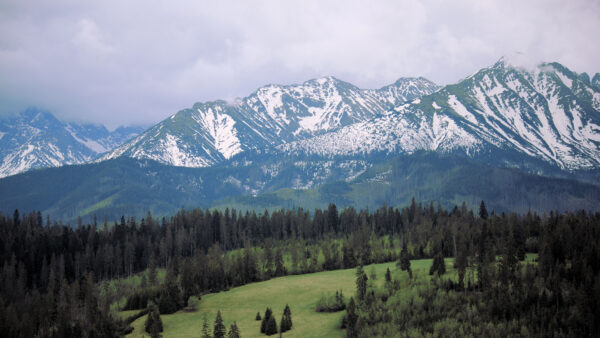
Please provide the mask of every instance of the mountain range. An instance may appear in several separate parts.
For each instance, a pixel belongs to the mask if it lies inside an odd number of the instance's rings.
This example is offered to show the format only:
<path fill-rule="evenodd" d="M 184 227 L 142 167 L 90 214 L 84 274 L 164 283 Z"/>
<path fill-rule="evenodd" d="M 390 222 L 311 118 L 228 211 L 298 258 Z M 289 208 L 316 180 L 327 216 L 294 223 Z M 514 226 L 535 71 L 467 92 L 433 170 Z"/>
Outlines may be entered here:
<path fill-rule="evenodd" d="M 189 167 L 206 167 L 219 163 L 245 151 L 254 151 L 309 138 L 330 131 L 359 122 L 368 121 L 389 111 L 394 107 L 437 90 L 439 86 L 423 78 L 402 78 L 392 84 L 376 90 L 363 89 L 329 76 L 290 86 L 270 85 L 260 88 L 249 96 L 232 102 L 220 101 L 197 103 L 191 108 L 182 110 L 151 128 L 141 135 L 103 156 L 100 160 L 104 160 L 124 156 L 140 159 L 151 159 L 165 164 Z"/>
<path fill-rule="evenodd" d="M 109 143 L 107 133 L 99 133 L 65 124 L 59 137 L 43 132 L 42 124 L 36 127 L 40 142 L 32 141 L 18 149 L 62 147 L 61 154 L 79 154 L 72 158 L 63 155 L 63 162 L 44 160 L 42 155 L 24 157 L 54 166 L 66 163 L 97 162 L 78 166 L 38 170 L 0 180 L 0 211 L 9 212 L 15 208 L 36 209 L 65 220 L 95 215 L 113 218 L 133 210 L 141 215 L 148 211 L 165 215 L 182 206 L 236 206 L 243 209 L 323 206 L 329 201 L 357 207 L 404 204 L 413 196 L 423 200 L 449 205 L 465 202 L 474 206 L 483 198 L 498 210 L 563 210 L 580 208 L 600 210 L 600 75 L 578 74 L 557 63 L 544 63 L 530 70 L 503 59 L 454 84 L 441 87 L 423 78 L 403 78 L 381 89 L 362 89 L 333 77 L 325 77 L 290 86 L 269 85 L 233 102 L 219 101 L 198 103 L 177 113 L 127 141 Z M 21 134 L 25 137 L 28 123 L 32 124 L 46 115 L 29 113 L 22 116 Z M 111 151 L 98 156 L 86 143 Z M 69 136 L 77 143 L 59 143 Z M 54 137 L 54 142 L 43 141 L 43 137 Z"/>
<path fill-rule="evenodd" d="M 108 131 L 103 125 L 70 123 L 60 121 L 49 112 L 35 108 L 29 108 L 20 114 L 0 120 L 0 177 L 13 175 L 33 169 L 66 165 L 87 163 L 95 159 L 101 154 L 113 149 L 143 131 L 142 127 L 134 126 L 117 128 L 113 131 Z"/>

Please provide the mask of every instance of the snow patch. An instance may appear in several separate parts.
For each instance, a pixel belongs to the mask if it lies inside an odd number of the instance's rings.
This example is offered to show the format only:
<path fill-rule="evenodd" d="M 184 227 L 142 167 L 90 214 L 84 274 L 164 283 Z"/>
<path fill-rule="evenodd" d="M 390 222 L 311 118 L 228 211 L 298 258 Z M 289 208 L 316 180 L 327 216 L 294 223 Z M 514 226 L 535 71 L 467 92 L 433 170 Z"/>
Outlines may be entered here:
<path fill-rule="evenodd" d="M 477 120 L 473 114 L 469 112 L 467 108 L 459 101 L 455 95 L 449 95 L 448 99 L 448 103 L 456 113 L 464 118 L 468 121 L 474 124 L 477 124 Z"/>

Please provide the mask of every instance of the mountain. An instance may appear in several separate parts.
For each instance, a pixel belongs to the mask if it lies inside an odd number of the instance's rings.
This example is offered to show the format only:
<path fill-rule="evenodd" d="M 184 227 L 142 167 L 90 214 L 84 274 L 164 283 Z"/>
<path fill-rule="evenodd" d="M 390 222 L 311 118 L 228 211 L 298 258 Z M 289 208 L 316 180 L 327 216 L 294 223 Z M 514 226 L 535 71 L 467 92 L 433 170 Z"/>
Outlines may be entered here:
<path fill-rule="evenodd" d="M 66 123 L 55 118 L 51 113 L 34 108 L 30 108 L 19 115 L 0 120 L 0 177 L 14 175 L 35 168 L 54 167 L 69 164 L 85 163 L 94 159 L 100 154 L 112 149 L 141 132 L 142 127 L 122 127 L 110 132 L 102 125 Z"/>
<path fill-rule="evenodd" d="M 230 103 L 219 101 L 195 104 L 193 108 L 181 111 L 102 157 L 106 160 L 95 163 L 34 171 L 0 180 L 0 213 L 10 213 L 17 207 L 23 212 L 37 208 L 53 217 L 72 222 L 77 216 L 114 219 L 123 214 L 142 216 L 149 210 L 156 215 L 167 215 L 182 207 L 234 207 L 250 209 L 323 206 L 332 200 L 341 206 L 368 207 L 383 205 L 402 206 L 413 197 L 450 207 L 463 201 L 473 208 L 483 199 L 490 208 L 499 211 L 599 210 L 600 200 L 600 100 L 599 75 L 578 74 L 557 63 L 547 63 L 530 70 L 503 59 L 454 84 L 439 88 L 423 79 L 406 79 L 378 90 L 364 90 L 331 77 L 308 81 L 300 85 L 263 87 L 247 97 Z"/>
<path fill-rule="evenodd" d="M 479 158 L 497 165 L 523 167 L 523 161 L 540 160 L 561 170 L 572 171 L 600 168 L 600 89 L 596 84 L 600 79 L 597 73 L 592 83 L 586 75 L 579 75 L 557 63 L 545 63 L 532 70 L 521 68 L 501 59 L 493 66 L 482 70 L 456 84 L 446 86 L 435 92 L 395 108 L 394 113 L 344 127 L 330 133 L 281 145 L 277 148 L 284 154 L 297 153 L 312 154 L 329 157 L 346 156 L 376 152 L 397 153 L 412 153 L 419 150 L 433 151 L 443 153 L 460 153 L 472 158 Z"/>
<path fill-rule="evenodd" d="M 259 150 L 289 142 L 304 139 L 385 114 L 395 106 L 433 92 L 440 87 L 423 78 L 402 78 L 392 84 L 376 90 L 359 88 L 353 85 L 330 76 L 305 82 L 301 84 L 288 86 L 270 85 L 260 88 L 249 96 L 232 102 L 220 101 L 197 103 L 190 109 L 185 109 L 168 118 L 134 139 L 102 157 L 103 160 L 124 156 L 141 159 L 151 159 L 170 165 L 192 167 L 203 167 L 210 166 L 228 159 L 239 153 L 250 150 Z"/>
<path fill-rule="evenodd" d="M 570 179 L 551 178 L 527 173 L 515 168 L 498 168 L 460 157 L 429 152 L 418 152 L 411 155 L 399 155 L 391 157 L 366 157 L 361 160 L 350 159 L 331 161 L 306 158 L 277 159 L 265 156 L 248 165 L 238 166 L 233 163 L 203 168 L 192 168 L 169 166 L 150 160 L 141 160 L 124 157 L 91 164 L 66 166 L 32 171 L 0 179 L 0 214 L 9 215 L 17 208 L 22 214 L 36 209 L 54 219 L 75 225 L 78 215 L 86 221 L 106 219 L 110 222 L 117 220 L 124 214 L 143 218 L 149 210 L 155 216 L 169 216 L 181 208 L 232 207 L 242 211 L 302 207 L 308 209 L 325 206 L 334 201 L 339 207 L 352 206 L 357 208 L 407 205 L 414 196 L 418 201 L 438 203 L 447 208 L 465 201 L 470 208 L 476 208 L 483 199 L 490 210 L 527 212 L 529 209 L 542 212 L 582 209 L 600 211 L 600 187 Z M 308 181 L 315 182 L 310 188 L 294 188 L 294 181 L 303 184 Z"/>

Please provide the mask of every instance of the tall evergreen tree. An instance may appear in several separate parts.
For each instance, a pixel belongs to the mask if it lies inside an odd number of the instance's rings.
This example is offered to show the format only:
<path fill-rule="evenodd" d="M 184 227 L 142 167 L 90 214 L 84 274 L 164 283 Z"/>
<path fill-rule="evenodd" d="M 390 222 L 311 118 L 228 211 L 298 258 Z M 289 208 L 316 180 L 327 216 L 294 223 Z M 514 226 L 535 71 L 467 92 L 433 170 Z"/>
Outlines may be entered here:
<path fill-rule="evenodd" d="M 445 264 L 443 256 L 441 252 L 438 252 L 434 257 L 431 268 L 430 267 L 429 275 L 437 274 L 439 276 L 445 274 L 446 271 Z"/>
<path fill-rule="evenodd" d="M 479 212 L 479 216 L 480 218 L 485 220 L 488 218 L 488 214 L 484 201 L 482 200 L 480 205 Z"/>
<path fill-rule="evenodd" d="M 356 325 L 358 317 L 357 313 L 356 312 L 356 305 L 354 300 L 351 296 L 347 309 L 346 320 L 346 336 L 349 338 L 354 338 L 358 337 L 358 334 Z"/>
<path fill-rule="evenodd" d="M 357 299 L 362 302 L 365 298 L 367 288 L 367 284 L 368 278 L 363 269 L 363 265 L 359 265 L 356 272 L 356 279 L 357 295 Z"/>
<path fill-rule="evenodd" d="M 286 304 L 286 306 L 283 312 L 282 318 L 280 324 L 280 332 L 282 333 L 287 331 L 291 329 L 292 328 L 292 324 L 291 311 L 289 307 L 290 306 Z"/>
<path fill-rule="evenodd" d="M 223 321 L 220 310 L 218 310 L 214 325 L 213 338 L 225 338 L 226 332 L 226 328 L 223 322 Z"/>
<path fill-rule="evenodd" d="M 236 323 L 234 321 L 234 323 L 230 325 L 230 327 L 229 331 L 227 335 L 227 338 L 239 338 L 241 337 L 239 329 Z"/>
<path fill-rule="evenodd" d="M 159 336 L 159 333 L 163 331 L 163 325 L 158 308 L 157 306 L 153 306 L 151 310 L 148 314 L 145 324 L 145 331 L 153 337 Z"/>
<path fill-rule="evenodd" d="M 272 311 L 268 306 L 265 311 L 265 313 L 262 319 L 260 331 L 261 333 L 265 333 L 266 332 L 266 328 L 271 316 L 272 316 Z"/>
<path fill-rule="evenodd" d="M 202 338 L 212 338 L 212 336 L 211 336 L 208 322 L 207 317 L 208 316 L 204 315 L 202 331 Z"/>
<path fill-rule="evenodd" d="M 278 333 L 277 324 L 274 316 L 272 315 L 271 315 L 266 325 L 265 332 L 266 335 L 272 335 Z"/>
<path fill-rule="evenodd" d="M 405 242 L 404 241 L 403 246 L 400 255 L 399 262 L 396 264 L 400 266 L 400 267 L 402 271 L 407 271 L 409 275 L 409 278 L 412 279 L 412 274 L 411 265 L 408 253 L 407 247 L 407 243 Z"/>
<path fill-rule="evenodd" d="M 466 243 L 464 236 L 461 231 L 458 236 L 457 243 L 457 251 L 455 259 L 455 266 L 458 272 L 458 282 L 461 288 L 464 288 L 464 279 L 468 262 L 468 255 Z"/>

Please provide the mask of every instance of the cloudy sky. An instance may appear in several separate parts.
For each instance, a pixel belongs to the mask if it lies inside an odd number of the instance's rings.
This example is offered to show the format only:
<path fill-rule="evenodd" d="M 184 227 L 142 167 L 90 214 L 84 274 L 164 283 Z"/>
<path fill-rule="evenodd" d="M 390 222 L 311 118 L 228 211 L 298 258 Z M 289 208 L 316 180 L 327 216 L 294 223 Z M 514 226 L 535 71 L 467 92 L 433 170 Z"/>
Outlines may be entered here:
<path fill-rule="evenodd" d="M 494 63 L 499 57 L 519 52 L 523 64 L 557 60 L 576 72 L 600 73 L 600 1 L 480 1 L 204 1 L 113 0 L 93 1 L 48 1 L 2 0 L 0 4 L 0 114 L 12 114 L 32 105 L 47 109 L 65 120 L 103 123 L 112 128 L 122 124 L 152 124 L 198 101 L 241 97 L 268 83 L 289 84 L 331 74 L 366 89 L 380 87 L 404 76 L 424 76 L 440 84 L 452 83 Z"/>

